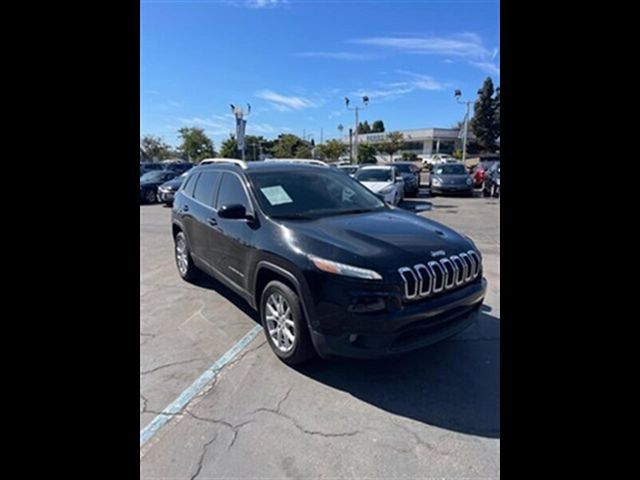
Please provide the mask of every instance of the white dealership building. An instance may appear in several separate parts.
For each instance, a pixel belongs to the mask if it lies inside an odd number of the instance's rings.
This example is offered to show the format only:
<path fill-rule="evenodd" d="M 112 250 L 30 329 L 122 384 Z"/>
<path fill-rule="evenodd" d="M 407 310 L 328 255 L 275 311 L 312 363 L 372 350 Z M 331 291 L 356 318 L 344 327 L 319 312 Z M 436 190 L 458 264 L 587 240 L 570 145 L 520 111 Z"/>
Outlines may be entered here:
<path fill-rule="evenodd" d="M 437 153 L 442 153 L 451 154 L 457 149 L 462 149 L 462 141 L 459 129 L 435 128 L 417 128 L 419 129 L 397 130 L 403 135 L 404 143 L 403 148 L 393 157 L 401 157 L 403 153 L 415 153 L 421 160 Z M 358 139 L 359 144 L 369 143 L 373 144 L 385 141 L 387 136 L 390 132 L 379 133 L 359 134 Z M 348 135 L 340 139 L 342 142 L 349 146 L 350 139 Z M 475 139 L 469 128 L 468 137 L 468 141 Z M 353 135 L 351 141 L 355 143 L 355 135 Z"/>

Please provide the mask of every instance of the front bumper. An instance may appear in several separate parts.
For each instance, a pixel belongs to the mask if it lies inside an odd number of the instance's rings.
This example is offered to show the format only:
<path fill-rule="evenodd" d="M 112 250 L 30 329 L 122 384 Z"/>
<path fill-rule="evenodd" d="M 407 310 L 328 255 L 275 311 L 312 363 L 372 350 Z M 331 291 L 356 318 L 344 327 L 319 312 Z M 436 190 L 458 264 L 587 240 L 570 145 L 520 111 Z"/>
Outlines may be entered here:
<path fill-rule="evenodd" d="M 431 188 L 431 192 L 436 193 L 444 194 L 448 193 L 453 194 L 473 194 L 473 185 L 460 184 L 450 185 L 439 185 L 437 186 L 432 184 Z"/>
<path fill-rule="evenodd" d="M 175 192 L 171 191 L 165 191 L 159 190 L 158 193 L 158 197 L 160 201 L 164 203 L 173 202 L 175 197 Z"/>
<path fill-rule="evenodd" d="M 335 324 L 335 316 L 332 327 L 322 330 L 323 320 L 315 322 L 318 329 L 311 329 L 311 337 L 317 352 L 323 357 L 372 358 L 407 352 L 439 342 L 464 330 L 476 320 L 477 313 L 484 299 L 487 284 L 486 279 L 482 278 L 459 289 L 437 297 L 403 305 L 399 310 L 365 314 L 355 314 L 347 312 L 341 315 L 339 329 Z"/>

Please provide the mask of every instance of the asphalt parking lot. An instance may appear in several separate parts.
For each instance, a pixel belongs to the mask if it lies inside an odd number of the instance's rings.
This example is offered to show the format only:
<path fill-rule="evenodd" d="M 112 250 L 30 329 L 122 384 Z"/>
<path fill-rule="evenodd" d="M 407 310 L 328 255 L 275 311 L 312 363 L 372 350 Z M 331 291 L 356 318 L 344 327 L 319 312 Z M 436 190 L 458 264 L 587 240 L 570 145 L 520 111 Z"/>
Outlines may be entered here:
<path fill-rule="evenodd" d="M 140 479 L 285 478 L 499 478 L 500 450 L 499 382 L 500 340 L 500 216 L 498 199 L 482 198 L 478 191 L 473 198 L 430 197 L 424 188 L 419 199 L 408 199 L 400 206 L 448 225 L 472 237 L 483 254 L 488 293 L 477 322 L 462 333 L 442 343 L 402 356 L 376 361 L 318 361 L 296 368 L 287 367 L 272 354 L 262 332 L 230 363 L 224 367 L 214 381 L 179 414 L 171 415 L 170 421 L 141 448 Z M 235 294 L 211 278 L 194 285 L 181 280 L 175 267 L 170 229 L 170 210 L 160 205 L 140 205 L 140 429 L 146 426 L 257 323 L 257 315 Z"/>

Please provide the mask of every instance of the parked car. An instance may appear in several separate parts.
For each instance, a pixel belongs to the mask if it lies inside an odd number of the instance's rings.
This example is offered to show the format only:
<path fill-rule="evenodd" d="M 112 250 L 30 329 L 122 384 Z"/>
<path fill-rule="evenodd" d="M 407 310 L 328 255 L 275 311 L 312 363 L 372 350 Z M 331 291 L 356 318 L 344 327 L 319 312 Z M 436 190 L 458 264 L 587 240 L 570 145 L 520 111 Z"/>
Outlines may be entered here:
<path fill-rule="evenodd" d="M 360 167 L 354 177 L 357 180 L 370 190 L 375 193 L 381 196 L 384 200 L 392 205 L 396 205 L 401 201 L 404 196 L 404 179 L 396 170 L 394 166 L 382 165 L 369 165 Z"/>
<path fill-rule="evenodd" d="M 345 164 L 347 165 L 341 165 L 337 166 L 338 169 L 348 174 L 349 176 L 354 177 L 356 173 L 360 167 L 359 165 Z"/>
<path fill-rule="evenodd" d="M 414 197 L 418 194 L 420 183 L 420 170 L 413 162 L 394 162 L 393 165 L 402 176 L 404 180 L 404 196 L 409 197 Z"/>
<path fill-rule="evenodd" d="M 164 169 L 164 165 L 160 163 L 142 162 L 140 164 L 140 177 L 141 177 L 146 173 L 153 171 L 165 170 Z"/>
<path fill-rule="evenodd" d="M 164 203 L 168 206 L 172 206 L 175 194 L 182 184 L 184 180 L 188 174 L 189 170 L 188 170 L 176 177 L 164 183 L 158 187 L 157 192 L 157 197 L 159 202 Z"/>
<path fill-rule="evenodd" d="M 500 195 L 500 162 L 495 162 L 487 171 L 485 175 L 482 190 L 484 196 L 499 197 Z"/>
<path fill-rule="evenodd" d="M 473 180 L 463 163 L 443 163 L 435 166 L 429 176 L 429 186 L 432 197 L 437 194 L 452 193 L 471 195 L 473 194 Z"/>
<path fill-rule="evenodd" d="M 187 171 L 192 168 L 195 164 L 188 162 L 174 162 L 170 163 L 166 163 L 165 166 L 165 170 L 170 171 L 177 172 L 175 173 L 181 174 Z"/>
<path fill-rule="evenodd" d="M 146 203 L 155 203 L 157 200 L 158 187 L 167 181 L 172 179 L 178 175 L 178 173 L 164 170 L 160 170 L 156 171 L 152 171 L 144 174 L 140 179 L 140 201 Z"/>
<path fill-rule="evenodd" d="M 486 171 L 497 161 L 489 160 L 485 160 L 478 163 L 471 173 L 474 183 L 474 188 L 481 188 L 483 185 L 484 178 Z"/>
<path fill-rule="evenodd" d="M 438 153 L 436 154 L 428 155 L 423 158 L 422 162 L 423 166 L 432 167 L 439 163 L 455 162 L 459 161 L 452 156 L 448 154 L 442 154 Z"/>
<path fill-rule="evenodd" d="M 175 198 L 172 210 L 172 232 L 177 270 L 184 281 L 194 281 L 203 272 L 214 277 L 235 292 L 257 311 L 268 344 L 277 357 L 287 364 L 297 364 L 316 356 L 376 357 L 414 350 L 457 334 L 475 322 L 488 286 L 482 274 L 482 257 L 472 240 L 437 222 L 387 205 L 355 180 L 331 168 L 274 162 L 249 162 L 245 165 L 226 163 L 199 166 L 191 170 Z"/>

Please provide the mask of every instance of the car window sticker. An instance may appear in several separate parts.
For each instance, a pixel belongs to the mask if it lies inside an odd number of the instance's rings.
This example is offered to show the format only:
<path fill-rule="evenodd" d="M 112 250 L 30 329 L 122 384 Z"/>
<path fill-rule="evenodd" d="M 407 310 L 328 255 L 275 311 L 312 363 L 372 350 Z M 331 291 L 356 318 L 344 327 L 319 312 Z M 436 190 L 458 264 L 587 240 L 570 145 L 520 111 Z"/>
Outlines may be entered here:
<path fill-rule="evenodd" d="M 294 202 L 282 186 L 278 185 L 277 186 L 265 187 L 260 189 L 267 199 L 272 206 Z"/>

